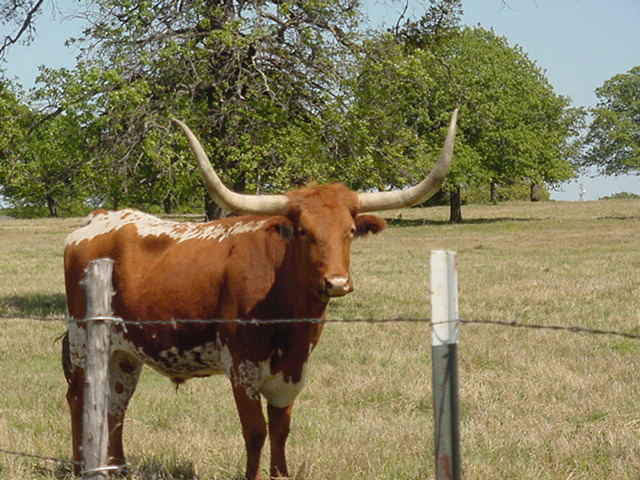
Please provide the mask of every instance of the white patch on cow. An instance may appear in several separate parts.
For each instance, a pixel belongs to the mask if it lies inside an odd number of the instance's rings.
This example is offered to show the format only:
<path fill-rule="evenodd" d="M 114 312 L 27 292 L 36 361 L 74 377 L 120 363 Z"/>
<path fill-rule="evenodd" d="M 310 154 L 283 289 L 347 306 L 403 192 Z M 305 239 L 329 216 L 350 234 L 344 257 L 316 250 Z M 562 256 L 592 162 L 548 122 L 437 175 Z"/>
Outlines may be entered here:
<path fill-rule="evenodd" d="M 256 363 L 246 360 L 238 364 L 233 370 L 231 380 L 236 388 L 242 388 L 248 397 L 254 400 L 258 400 L 261 386 L 265 377 L 265 368 L 268 372 L 269 367 L 268 362 L 260 362 Z"/>
<path fill-rule="evenodd" d="M 65 240 L 65 247 L 122 228 L 128 225 L 134 225 L 141 237 L 165 235 L 179 242 L 190 240 L 216 240 L 220 242 L 239 234 L 256 231 L 263 227 L 266 220 L 244 222 L 238 221 L 229 225 L 196 223 L 192 222 L 171 222 L 134 210 L 121 210 L 121 211 L 101 213 L 87 217 L 83 227 L 71 233 Z"/>
<path fill-rule="evenodd" d="M 272 375 L 270 368 L 270 361 L 264 361 L 256 363 L 246 360 L 237 365 L 233 370 L 230 378 L 236 388 L 242 388 L 248 397 L 254 400 L 258 400 L 261 393 L 271 405 L 282 408 L 292 404 L 304 386 L 306 377 L 306 362 L 303 364 L 300 381 L 297 382 L 285 381 L 282 371 Z"/>
<path fill-rule="evenodd" d="M 124 416 L 128 403 L 135 389 L 143 365 L 129 360 L 126 355 L 115 352 L 111 358 L 109 366 L 109 383 L 110 387 L 109 398 L 108 413 L 113 416 L 120 418 Z"/>
<path fill-rule="evenodd" d="M 289 382 L 285 381 L 282 371 L 272 376 L 271 373 L 263 382 L 260 392 L 272 406 L 278 407 L 282 408 L 292 404 L 302 389 L 305 383 L 307 371 L 307 365 L 305 361 L 302 367 L 301 377 L 299 382 Z"/>
<path fill-rule="evenodd" d="M 223 369 L 227 377 L 231 378 L 232 367 L 233 365 L 233 361 L 230 350 L 227 345 L 221 345 L 220 352 L 220 362 Z"/>

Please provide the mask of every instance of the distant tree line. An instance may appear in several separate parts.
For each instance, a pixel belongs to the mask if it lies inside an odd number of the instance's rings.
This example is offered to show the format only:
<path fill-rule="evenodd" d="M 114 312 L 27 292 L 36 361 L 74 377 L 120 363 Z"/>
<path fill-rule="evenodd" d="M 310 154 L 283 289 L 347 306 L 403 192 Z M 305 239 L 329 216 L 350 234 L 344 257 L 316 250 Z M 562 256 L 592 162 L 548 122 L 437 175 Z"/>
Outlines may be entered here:
<path fill-rule="evenodd" d="M 587 140 L 586 157 L 580 133 L 584 126 L 585 110 L 571 107 L 569 99 L 555 94 L 543 72 L 523 51 L 487 29 L 460 26 L 462 10 L 460 0 L 431 0 L 422 17 L 416 20 L 399 19 L 391 31 L 363 29 L 363 7 L 358 0 L 297 0 L 254 2 L 227 0 L 212 3 L 200 0 L 132 2 L 120 0 L 96 0 L 76 14 L 88 18 L 82 37 L 68 40 L 81 51 L 74 69 L 42 69 L 37 87 L 29 93 L 5 78 L 0 78 L 0 193 L 17 213 L 53 216 L 79 214 L 93 207 L 117 208 L 132 206 L 156 212 L 201 211 L 204 202 L 210 218 L 220 214 L 207 198 L 184 139 L 169 119 L 182 118 L 199 135 L 216 169 L 231 188 L 244 192 L 279 192 L 310 182 L 341 181 L 353 189 L 398 189 L 419 181 L 436 159 L 452 109 L 461 108 L 454 164 L 446 185 L 453 221 L 462 221 L 461 206 L 465 193 L 483 185 L 498 198 L 499 186 L 527 185 L 532 189 L 570 179 L 581 163 L 612 162 L 638 162 L 638 114 L 618 115 L 634 96 L 621 98 L 625 76 L 598 91 L 603 103 L 597 108 Z M 11 0 L 0 0 L 0 11 L 10 12 Z M 610 138 L 622 125 L 627 129 L 624 138 Z"/>

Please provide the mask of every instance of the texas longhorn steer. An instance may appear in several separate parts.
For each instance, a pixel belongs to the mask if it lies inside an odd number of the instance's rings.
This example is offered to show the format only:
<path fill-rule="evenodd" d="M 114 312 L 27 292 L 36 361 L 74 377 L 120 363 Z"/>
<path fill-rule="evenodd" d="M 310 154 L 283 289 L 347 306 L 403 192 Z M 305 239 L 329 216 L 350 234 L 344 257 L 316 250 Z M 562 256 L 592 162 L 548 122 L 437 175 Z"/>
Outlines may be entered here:
<path fill-rule="evenodd" d="M 311 186 L 280 195 L 252 196 L 231 192 L 221 183 L 197 139 L 187 126 L 178 121 L 194 152 L 209 193 L 219 205 L 242 216 L 205 223 L 168 222 L 134 210 L 92 212 L 84 226 L 70 234 L 65 243 L 64 259 L 67 306 L 73 319 L 85 318 L 85 299 L 80 283 L 89 262 L 100 257 L 113 258 L 113 312 L 129 322 L 181 319 L 253 319 L 322 318 L 330 297 L 342 296 L 354 290 L 348 267 L 351 239 L 380 231 L 385 227 L 384 219 L 360 213 L 410 206 L 424 201 L 436 192 L 449 170 L 456 129 L 457 110 L 452 116 L 445 143 L 434 169 L 421 183 L 407 190 L 381 193 L 355 193 L 342 184 Z M 122 433 L 125 412 L 144 363 L 178 383 L 190 378 L 222 373 L 229 377 L 241 423 L 246 451 L 246 479 L 258 480 L 261 449 L 268 434 L 271 447 L 270 476 L 288 476 L 285 452 L 293 402 L 304 385 L 308 358 L 319 338 L 323 326 L 316 323 L 240 325 L 236 323 L 179 323 L 114 326 L 109 371 L 109 464 L 124 464 Z M 70 407 L 74 461 L 81 462 L 85 338 L 82 324 L 71 323 L 63 345 L 63 364 L 68 386 L 67 399 Z M 260 396 L 267 400 L 268 425 L 264 418 Z"/>

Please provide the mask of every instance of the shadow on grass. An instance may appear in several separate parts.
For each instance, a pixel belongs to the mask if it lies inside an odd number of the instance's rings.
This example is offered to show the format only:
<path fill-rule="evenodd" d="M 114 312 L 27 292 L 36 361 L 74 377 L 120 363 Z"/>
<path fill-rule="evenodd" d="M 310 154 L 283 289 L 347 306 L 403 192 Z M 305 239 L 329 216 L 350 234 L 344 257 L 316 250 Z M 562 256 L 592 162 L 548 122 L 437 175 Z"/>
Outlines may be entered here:
<path fill-rule="evenodd" d="M 168 466 L 154 459 L 150 459 L 137 466 L 129 472 L 122 474 L 112 474 L 108 478 L 129 478 L 134 480 L 151 478 L 155 479 L 196 480 L 200 478 L 196 473 L 193 463 L 189 461 L 180 461 Z M 54 478 L 57 480 L 79 479 L 75 475 L 74 477 L 71 466 L 58 464 L 60 465 L 47 466 L 39 465 L 33 468 L 34 478 Z M 241 480 L 242 474 L 230 474 L 227 480 Z"/>
<path fill-rule="evenodd" d="M 142 478 L 156 478 L 160 479 L 165 478 L 189 480 L 196 480 L 198 477 L 193 462 L 185 460 L 179 460 L 172 461 L 167 464 L 152 458 L 148 458 L 132 469 L 133 474 L 132 477 L 136 479 L 139 475 Z"/>
<path fill-rule="evenodd" d="M 640 219 L 640 216 L 601 216 L 596 218 L 599 220 L 618 220 L 622 221 L 631 220 L 636 220 Z"/>
<path fill-rule="evenodd" d="M 54 478 L 58 480 L 64 480 L 78 478 L 74 476 L 71 466 L 67 465 L 60 464 L 56 465 L 50 465 L 46 466 L 40 465 L 36 465 L 33 469 L 33 478 L 44 478 L 49 479 Z"/>
<path fill-rule="evenodd" d="M 165 463 L 153 458 L 149 458 L 132 468 L 132 473 L 131 478 L 137 479 L 140 478 L 155 478 L 159 480 L 165 478 L 169 479 L 190 480 L 197 480 L 203 477 L 197 475 L 196 470 L 192 461 L 179 459 Z M 244 480 L 245 476 L 241 471 L 235 472 L 225 472 L 220 475 L 216 475 L 216 478 L 228 480 Z"/>
<path fill-rule="evenodd" d="M 66 307 L 65 296 L 62 294 L 28 294 L 26 295 L 20 295 L 0 297 L 0 316 L 29 317 L 39 317 L 62 316 L 66 315 Z"/>
<path fill-rule="evenodd" d="M 384 218 L 388 225 L 388 226 L 393 228 L 402 227 L 433 226 L 454 225 L 445 220 L 412 219 L 396 218 Z M 529 222 L 546 220 L 548 218 L 529 218 L 507 217 L 497 217 L 493 218 L 468 219 L 463 221 L 462 225 L 478 225 L 499 223 L 512 222 Z"/>

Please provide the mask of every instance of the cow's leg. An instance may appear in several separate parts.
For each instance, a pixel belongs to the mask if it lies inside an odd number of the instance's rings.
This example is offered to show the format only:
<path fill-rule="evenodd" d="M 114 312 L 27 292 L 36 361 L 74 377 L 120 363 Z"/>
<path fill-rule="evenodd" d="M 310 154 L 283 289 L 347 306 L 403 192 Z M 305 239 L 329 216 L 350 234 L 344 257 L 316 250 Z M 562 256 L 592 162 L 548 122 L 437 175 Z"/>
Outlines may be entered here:
<path fill-rule="evenodd" d="M 80 475 L 83 458 L 81 450 L 82 443 L 83 423 L 82 419 L 83 413 L 83 402 L 85 377 L 83 368 L 74 367 L 69 371 L 65 373 L 69 382 L 66 396 L 70 411 L 71 419 L 72 441 L 72 449 L 74 464 L 73 469 L 75 475 Z"/>
<path fill-rule="evenodd" d="M 233 385 L 233 392 L 242 427 L 247 459 L 246 460 L 246 480 L 258 480 L 260 477 L 259 472 L 261 451 L 267 434 L 267 429 L 266 424 L 262 410 L 260 399 L 257 393 L 249 394 L 244 387 Z"/>
<path fill-rule="evenodd" d="M 79 356 L 78 351 L 85 346 L 71 345 L 70 333 L 75 340 L 78 336 L 76 330 L 66 332 L 63 338 L 62 343 L 62 352 L 61 361 L 64 373 L 68 386 L 66 397 L 70 411 L 71 423 L 72 451 L 73 459 L 75 463 L 73 468 L 76 475 L 81 474 L 81 463 L 83 459 L 81 451 L 83 423 L 82 420 L 85 376 L 84 371 L 77 363 L 73 364 L 71 352 L 73 348 L 76 359 L 84 360 L 84 356 Z"/>
<path fill-rule="evenodd" d="M 267 404 L 268 419 L 269 423 L 268 427 L 271 451 L 271 455 L 270 474 L 272 478 L 287 477 L 289 476 L 286 463 L 285 446 L 290 428 L 292 405 L 280 408 Z"/>
<path fill-rule="evenodd" d="M 112 356 L 109 365 L 109 382 L 110 386 L 108 414 L 109 432 L 109 440 L 107 456 L 109 465 L 113 465 L 120 466 L 125 464 L 122 439 L 124 417 L 130 399 L 136 387 L 142 367 L 142 363 L 133 357 L 120 351 L 115 351 Z"/>

